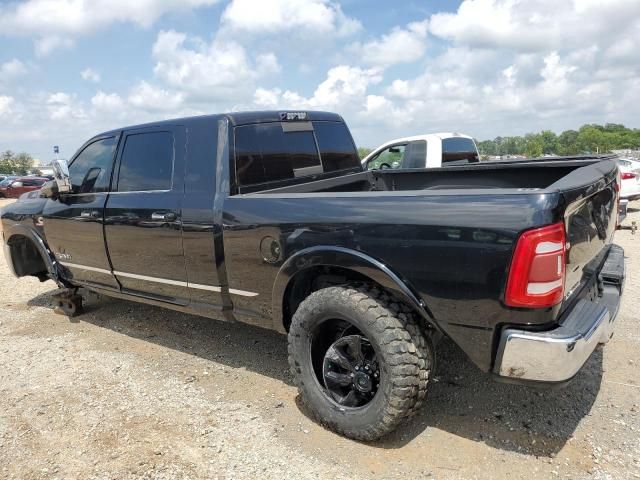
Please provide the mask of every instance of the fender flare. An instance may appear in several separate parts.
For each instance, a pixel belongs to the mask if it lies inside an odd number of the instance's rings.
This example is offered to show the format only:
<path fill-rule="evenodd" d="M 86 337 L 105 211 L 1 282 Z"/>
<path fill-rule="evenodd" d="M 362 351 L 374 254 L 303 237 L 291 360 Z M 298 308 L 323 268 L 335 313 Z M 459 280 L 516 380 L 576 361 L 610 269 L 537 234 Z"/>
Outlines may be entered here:
<path fill-rule="evenodd" d="M 36 248 L 42 259 L 48 272 L 52 278 L 59 286 L 63 287 L 67 286 L 59 272 L 58 267 L 58 263 L 54 255 L 48 247 L 39 233 L 32 227 L 21 224 L 16 224 L 9 227 L 5 233 L 5 250 L 10 268 L 14 270 L 13 259 L 11 256 L 9 242 L 11 238 L 17 235 L 28 238 Z"/>
<path fill-rule="evenodd" d="M 414 291 L 408 283 L 386 265 L 378 260 L 361 252 L 343 247 L 331 246 L 315 246 L 297 252 L 286 260 L 279 270 L 275 280 L 272 295 L 272 307 L 274 326 L 278 331 L 284 332 L 284 317 L 283 304 L 285 293 L 292 279 L 299 273 L 309 268 L 319 266 L 332 266 L 354 271 L 370 279 L 383 287 L 392 291 L 416 310 L 427 323 L 439 329 L 430 310 Z"/>

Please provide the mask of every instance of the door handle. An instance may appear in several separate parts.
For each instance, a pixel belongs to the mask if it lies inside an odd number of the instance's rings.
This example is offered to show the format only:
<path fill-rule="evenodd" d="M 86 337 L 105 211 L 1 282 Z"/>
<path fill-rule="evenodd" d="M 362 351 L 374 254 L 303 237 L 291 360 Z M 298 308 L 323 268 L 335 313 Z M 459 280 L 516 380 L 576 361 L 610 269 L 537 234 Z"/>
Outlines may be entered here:
<path fill-rule="evenodd" d="M 157 221 L 162 221 L 171 222 L 176 220 L 177 216 L 174 212 L 164 212 L 166 213 L 158 212 L 153 212 L 151 215 L 151 219 Z"/>
<path fill-rule="evenodd" d="M 81 217 L 84 218 L 97 218 L 100 216 L 100 212 L 96 210 L 92 211 L 82 211 L 81 213 Z"/>

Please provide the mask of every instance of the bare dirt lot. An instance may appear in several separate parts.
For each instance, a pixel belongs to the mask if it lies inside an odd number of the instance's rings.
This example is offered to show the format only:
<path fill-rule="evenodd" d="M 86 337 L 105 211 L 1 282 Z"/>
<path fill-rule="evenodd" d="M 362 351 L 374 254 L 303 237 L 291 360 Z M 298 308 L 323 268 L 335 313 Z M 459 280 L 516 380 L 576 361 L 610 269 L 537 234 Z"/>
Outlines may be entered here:
<path fill-rule="evenodd" d="M 541 390 L 496 383 L 476 369 L 455 346 L 445 341 L 439 348 L 439 367 L 423 412 L 414 421 L 378 443 L 362 444 L 337 436 L 311 421 L 299 407 L 286 362 L 286 338 L 248 326 L 224 323 L 124 301 L 90 297 L 85 313 L 74 322 L 53 313 L 50 306 L 54 283 L 12 278 L 3 258 L 0 265 L 0 478 L 7 479 L 249 478 L 599 478 L 640 479 L 640 332 L 638 325 L 640 290 L 640 235 L 625 229 L 616 232 L 616 242 L 625 248 L 627 260 L 627 283 L 614 337 L 604 349 L 596 351 L 574 381 L 562 390 Z M 635 202 L 625 225 L 635 218 L 640 224 L 640 202 Z"/>

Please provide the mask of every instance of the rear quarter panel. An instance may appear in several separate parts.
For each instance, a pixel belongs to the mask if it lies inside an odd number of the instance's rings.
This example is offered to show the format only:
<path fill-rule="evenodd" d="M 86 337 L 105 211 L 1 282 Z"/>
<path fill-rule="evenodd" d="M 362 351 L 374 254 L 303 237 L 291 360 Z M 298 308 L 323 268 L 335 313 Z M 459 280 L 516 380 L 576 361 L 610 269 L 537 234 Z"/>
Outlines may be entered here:
<path fill-rule="evenodd" d="M 268 321 L 271 314 L 271 290 L 279 268 L 286 259 L 302 249 L 320 245 L 339 246 L 361 252 L 382 262 L 402 278 L 427 305 L 439 326 L 464 349 L 481 368 L 489 370 L 494 330 L 502 323 L 540 324 L 550 322 L 554 314 L 553 309 L 515 311 L 503 305 L 501 299 L 515 239 L 523 229 L 556 221 L 560 218 L 557 194 L 508 192 L 504 190 L 496 194 L 472 194 L 468 191 L 429 195 L 406 192 L 384 192 L 349 194 L 264 194 L 232 196 L 225 201 L 223 221 L 225 259 L 230 287 L 258 293 L 254 298 L 234 298 L 234 305 Z M 277 261 L 265 258 L 264 245 L 277 242 L 281 253 Z"/>

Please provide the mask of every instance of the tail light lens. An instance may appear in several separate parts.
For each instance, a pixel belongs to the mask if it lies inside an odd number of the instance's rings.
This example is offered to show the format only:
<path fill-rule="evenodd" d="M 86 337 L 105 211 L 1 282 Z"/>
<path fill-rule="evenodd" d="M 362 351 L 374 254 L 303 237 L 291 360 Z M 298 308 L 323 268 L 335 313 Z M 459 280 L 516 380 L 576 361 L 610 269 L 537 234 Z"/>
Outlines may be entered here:
<path fill-rule="evenodd" d="M 621 175 L 621 179 L 624 180 L 633 179 L 637 177 L 637 174 L 630 172 L 622 172 Z"/>
<path fill-rule="evenodd" d="M 536 308 L 549 307 L 557 304 L 562 301 L 564 290 L 565 268 L 565 235 L 563 222 L 523 232 L 517 242 L 509 273 L 505 295 L 505 302 L 507 306 Z"/>

